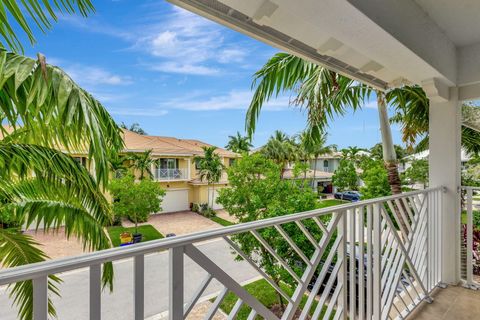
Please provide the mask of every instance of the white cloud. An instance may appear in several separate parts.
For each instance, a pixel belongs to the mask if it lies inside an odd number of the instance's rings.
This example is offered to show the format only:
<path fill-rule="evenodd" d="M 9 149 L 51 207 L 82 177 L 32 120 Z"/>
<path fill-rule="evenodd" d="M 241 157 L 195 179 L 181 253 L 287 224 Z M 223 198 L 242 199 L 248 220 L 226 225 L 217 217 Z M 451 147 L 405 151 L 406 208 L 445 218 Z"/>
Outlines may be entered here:
<path fill-rule="evenodd" d="M 191 95 L 184 96 L 180 98 L 170 99 L 159 104 L 164 108 L 169 108 L 195 111 L 220 110 L 246 110 L 248 107 L 251 101 L 253 93 L 250 91 L 246 91 L 232 90 L 226 94 L 213 96 L 206 93 L 202 95 L 197 92 Z M 289 99 L 286 97 L 280 97 L 277 99 L 273 99 L 268 103 L 263 106 L 263 110 L 270 111 L 278 111 L 285 110 L 289 105 Z"/>
<path fill-rule="evenodd" d="M 153 70 L 170 73 L 176 73 L 198 75 L 216 75 L 220 73 L 220 69 L 210 66 L 216 63 L 222 64 L 234 62 L 239 63 L 244 60 L 247 54 L 246 49 L 225 44 L 225 40 L 218 25 L 206 19 L 178 7 L 174 7 L 173 12 L 160 23 L 146 27 L 144 31 L 145 36 L 139 39 L 133 47 L 134 49 L 144 51 L 153 56 L 161 59 L 161 62 L 157 64 L 153 63 L 149 66 Z"/>
<path fill-rule="evenodd" d="M 75 64 L 65 67 L 64 70 L 78 83 L 83 86 L 90 87 L 98 85 L 109 85 L 111 86 L 128 85 L 132 83 L 132 79 L 129 77 L 116 74 L 110 72 L 102 68 Z"/>
<path fill-rule="evenodd" d="M 363 107 L 369 109 L 377 109 L 377 101 L 375 100 L 371 100 L 367 102 L 366 102 Z"/>
<path fill-rule="evenodd" d="M 162 63 L 151 67 L 153 70 L 170 73 L 188 74 L 195 75 L 214 75 L 219 73 L 219 70 L 215 68 L 211 68 L 206 66 L 201 65 L 187 64 L 175 62 L 174 61 Z"/>
<path fill-rule="evenodd" d="M 221 50 L 218 54 L 218 61 L 221 63 L 229 63 L 234 62 L 238 63 L 243 62 L 246 56 L 246 51 L 235 48 L 228 48 Z"/>

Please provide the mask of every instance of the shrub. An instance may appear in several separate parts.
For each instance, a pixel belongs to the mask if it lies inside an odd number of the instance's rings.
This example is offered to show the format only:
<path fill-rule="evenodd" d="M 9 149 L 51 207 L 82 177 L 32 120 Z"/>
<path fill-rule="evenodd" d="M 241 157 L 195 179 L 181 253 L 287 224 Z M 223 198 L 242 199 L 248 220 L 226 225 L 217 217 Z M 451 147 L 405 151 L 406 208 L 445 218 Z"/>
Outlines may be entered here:
<path fill-rule="evenodd" d="M 13 228 L 18 227 L 22 224 L 16 219 L 15 212 L 12 206 L 8 204 L 4 205 L 0 204 L 0 228 Z"/>
<path fill-rule="evenodd" d="M 210 218 L 216 216 L 216 214 L 215 210 L 212 209 L 214 208 L 209 207 L 208 203 L 203 203 L 199 205 L 199 208 L 198 213 L 199 213 L 204 216 L 208 218 Z"/>
<path fill-rule="evenodd" d="M 355 167 L 353 162 L 345 159 L 342 159 L 332 178 L 332 183 L 341 190 L 357 190 L 358 184 L 358 176 L 356 172 Z"/>
<path fill-rule="evenodd" d="M 158 183 L 148 179 L 144 179 L 136 182 L 133 175 L 127 175 L 119 179 L 113 179 L 110 185 L 110 190 L 114 199 L 113 208 L 115 215 L 121 217 L 125 216 L 136 224 L 139 222 L 143 222 L 147 221 L 150 214 L 161 210 L 160 206 L 165 192 Z"/>
<path fill-rule="evenodd" d="M 208 203 L 202 203 L 200 204 L 199 205 L 199 213 L 201 213 L 201 214 L 209 208 Z"/>
<path fill-rule="evenodd" d="M 193 203 L 192 206 L 191 211 L 192 209 L 192 213 L 193 212 L 199 213 L 199 209 L 200 209 L 198 204 L 197 203 Z"/>

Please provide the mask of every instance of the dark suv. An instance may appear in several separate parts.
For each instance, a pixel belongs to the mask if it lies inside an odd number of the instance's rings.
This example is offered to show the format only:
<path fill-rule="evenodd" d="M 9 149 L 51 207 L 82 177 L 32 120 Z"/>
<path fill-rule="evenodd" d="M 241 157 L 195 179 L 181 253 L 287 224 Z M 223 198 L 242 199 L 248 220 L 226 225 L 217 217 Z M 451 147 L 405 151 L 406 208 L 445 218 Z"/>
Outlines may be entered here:
<path fill-rule="evenodd" d="M 342 192 L 336 192 L 334 195 L 335 199 L 338 199 L 352 201 L 352 202 L 359 201 L 361 198 L 361 194 L 357 191 L 344 191 Z"/>

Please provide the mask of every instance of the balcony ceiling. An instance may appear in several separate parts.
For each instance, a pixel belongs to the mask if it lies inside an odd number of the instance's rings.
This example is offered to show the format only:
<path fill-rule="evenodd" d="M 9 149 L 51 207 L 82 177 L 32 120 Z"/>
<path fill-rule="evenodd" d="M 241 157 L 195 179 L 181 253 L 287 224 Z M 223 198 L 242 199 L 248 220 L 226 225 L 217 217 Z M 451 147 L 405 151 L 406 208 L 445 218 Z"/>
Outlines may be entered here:
<path fill-rule="evenodd" d="M 419 83 L 434 78 L 446 86 L 469 86 L 469 95 L 473 97 L 480 91 L 480 86 L 475 88 L 480 82 L 480 65 L 477 61 L 480 53 L 480 1 L 466 0 L 305 0 L 299 1 L 283 0 L 170 0 L 171 2 L 281 49 L 298 55 L 379 88 L 393 87 L 406 83 Z"/>
<path fill-rule="evenodd" d="M 475 44 L 480 42 L 480 2 L 475 0 L 415 0 L 415 1 L 439 27 L 455 45 L 460 47 Z"/>

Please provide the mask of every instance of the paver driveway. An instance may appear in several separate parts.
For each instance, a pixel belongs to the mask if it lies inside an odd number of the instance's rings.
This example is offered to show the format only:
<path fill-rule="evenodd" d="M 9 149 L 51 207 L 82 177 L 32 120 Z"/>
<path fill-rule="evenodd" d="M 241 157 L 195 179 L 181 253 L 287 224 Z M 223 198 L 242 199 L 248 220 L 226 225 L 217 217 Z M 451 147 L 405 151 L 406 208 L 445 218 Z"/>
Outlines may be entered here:
<path fill-rule="evenodd" d="M 166 213 L 161 213 L 150 216 L 149 220 L 144 224 L 152 224 L 158 231 L 164 235 L 171 233 L 178 235 L 182 235 L 202 231 L 214 229 L 221 227 L 222 226 L 215 222 L 196 213 L 189 211 L 182 212 Z M 134 225 L 131 221 L 124 221 L 122 224 L 127 227 Z"/>

